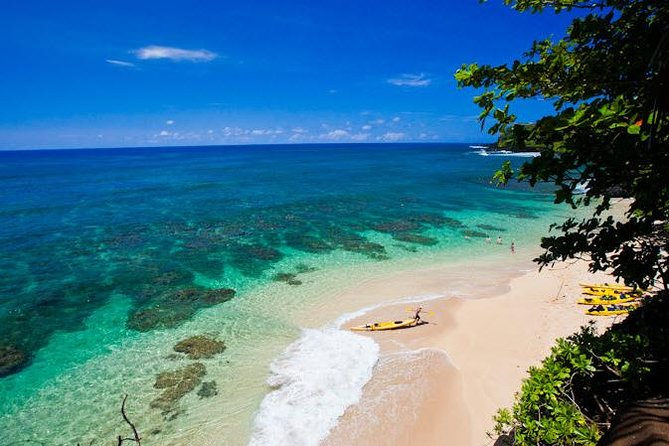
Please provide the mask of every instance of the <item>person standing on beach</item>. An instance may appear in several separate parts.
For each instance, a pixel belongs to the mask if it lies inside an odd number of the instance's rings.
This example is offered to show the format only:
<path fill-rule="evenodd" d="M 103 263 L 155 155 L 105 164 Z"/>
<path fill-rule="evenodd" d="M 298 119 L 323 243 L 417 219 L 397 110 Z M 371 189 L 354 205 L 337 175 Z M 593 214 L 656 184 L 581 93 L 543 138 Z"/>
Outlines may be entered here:
<path fill-rule="evenodd" d="M 421 320 L 420 315 L 421 311 L 422 313 L 423 307 L 421 306 L 419 306 L 416 311 L 415 313 L 414 320 L 416 324 L 420 323 Z"/>
<path fill-rule="evenodd" d="M 513 241 L 511 243 L 511 253 L 514 254 L 515 252 L 515 245 Z"/>

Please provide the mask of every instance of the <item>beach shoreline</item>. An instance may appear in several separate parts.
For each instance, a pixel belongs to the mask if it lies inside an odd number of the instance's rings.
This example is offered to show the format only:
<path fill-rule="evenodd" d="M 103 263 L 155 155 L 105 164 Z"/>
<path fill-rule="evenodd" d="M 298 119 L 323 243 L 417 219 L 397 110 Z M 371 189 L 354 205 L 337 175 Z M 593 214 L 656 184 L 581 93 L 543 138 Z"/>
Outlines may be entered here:
<path fill-rule="evenodd" d="M 466 290 L 459 296 L 448 295 L 424 300 L 417 299 L 411 306 L 423 305 L 428 311 L 424 318 L 428 323 L 414 328 L 385 332 L 362 333 L 381 345 L 381 354 L 371 379 L 365 386 L 360 401 L 349 407 L 322 444 L 329 446 L 384 440 L 385 444 L 400 444 L 408 441 L 435 444 L 482 445 L 495 443 L 487 434 L 493 427 L 493 416 L 499 408 L 510 407 L 528 368 L 539 363 L 549 352 L 556 338 L 568 336 L 593 319 L 600 329 L 611 323 L 611 319 L 595 319 L 584 314 L 584 307 L 574 304 L 580 292 L 578 283 L 585 281 L 611 281 L 610 275 L 589 273 L 585 262 L 562 263 L 539 272 L 535 264 L 523 262 L 515 264 L 516 274 L 509 274 L 509 268 L 504 267 L 476 272 L 486 278 L 475 289 L 484 290 L 477 296 L 468 295 Z M 393 278 L 367 282 L 347 291 L 343 296 L 381 294 L 397 297 L 397 290 L 411 282 L 413 295 L 437 295 L 449 286 L 449 267 L 399 273 Z M 390 303 L 373 309 L 347 322 L 344 327 L 409 316 L 410 305 Z"/>

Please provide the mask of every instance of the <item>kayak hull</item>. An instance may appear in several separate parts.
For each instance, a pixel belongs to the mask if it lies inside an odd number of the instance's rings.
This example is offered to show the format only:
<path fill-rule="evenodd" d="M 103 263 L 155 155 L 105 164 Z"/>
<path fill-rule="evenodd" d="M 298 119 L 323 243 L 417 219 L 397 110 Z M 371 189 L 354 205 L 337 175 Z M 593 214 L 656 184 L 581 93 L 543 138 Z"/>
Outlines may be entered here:
<path fill-rule="evenodd" d="M 622 294 L 629 295 L 641 295 L 641 291 L 635 291 L 613 290 L 587 289 L 583 291 L 583 294 L 594 296 L 618 296 Z"/>
<path fill-rule="evenodd" d="M 617 308 L 613 307 L 613 308 L 609 307 L 602 310 L 596 310 L 592 308 L 586 312 L 587 315 L 596 316 L 607 316 L 627 314 L 637 308 L 637 305 L 628 305 L 626 306 Z"/>
<path fill-rule="evenodd" d="M 629 291 L 633 291 L 635 289 L 626 285 L 610 284 L 590 284 L 583 283 L 579 284 L 582 288 L 590 289 L 609 290 Z"/>
<path fill-rule="evenodd" d="M 632 302 L 636 299 L 634 297 L 630 297 L 622 298 L 615 297 L 611 299 L 606 299 L 602 297 L 589 297 L 583 298 L 578 300 L 577 303 L 583 305 L 611 305 Z"/>
<path fill-rule="evenodd" d="M 351 327 L 350 330 L 357 331 L 380 331 L 391 330 L 410 327 L 417 325 L 417 321 L 414 319 L 405 319 L 407 320 L 392 321 L 380 322 L 376 323 L 372 323 L 360 326 Z"/>

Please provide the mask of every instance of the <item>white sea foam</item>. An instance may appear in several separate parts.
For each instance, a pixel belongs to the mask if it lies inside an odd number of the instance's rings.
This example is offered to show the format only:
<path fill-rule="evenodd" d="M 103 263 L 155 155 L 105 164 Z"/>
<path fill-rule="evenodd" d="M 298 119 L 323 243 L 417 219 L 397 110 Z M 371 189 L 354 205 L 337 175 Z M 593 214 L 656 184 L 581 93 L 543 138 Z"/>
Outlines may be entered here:
<path fill-rule="evenodd" d="M 506 154 L 503 156 L 514 157 L 521 157 L 525 158 L 530 157 L 532 158 L 540 156 L 540 152 L 511 152 L 513 153 Z M 498 155 L 501 156 L 503 155 Z"/>
<path fill-rule="evenodd" d="M 265 397 L 255 418 L 253 431 L 249 446 L 277 445 L 304 446 L 318 445 L 336 424 L 338 419 L 350 405 L 354 404 L 361 398 L 363 386 L 371 379 L 373 368 L 379 358 L 379 346 L 369 338 L 333 328 L 304 330 L 301 337 L 287 348 L 271 365 L 271 374 L 267 384 L 276 388 Z"/>
<path fill-rule="evenodd" d="M 431 294 L 408 296 L 370 306 L 342 315 L 324 329 L 305 329 L 299 339 L 292 344 L 271 365 L 271 375 L 267 381 L 269 385 L 276 388 L 265 397 L 254 420 L 254 428 L 249 446 L 283 445 L 302 446 L 318 445 L 328 434 L 348 407 L 359 401 L 364 385 L 371 379 L 373 369 L 379 358 L 379 346 L 372 339 L 339 329 L 346 323 L 371 311 L 384 306 L 422 302 L 443 298 L 444 294 Z"/>
<path fill-rule="evenodd" d="M 541 154 L 538 152 L 514 152 L 507 150 L 486 150 L 486 148 L 481 148 L 480 150 L 468 153 L 473 153 L 482 156 L 492 156 L 515 157 L 520 157 L 524 158 L 529 157 L 536 157 Z"/>

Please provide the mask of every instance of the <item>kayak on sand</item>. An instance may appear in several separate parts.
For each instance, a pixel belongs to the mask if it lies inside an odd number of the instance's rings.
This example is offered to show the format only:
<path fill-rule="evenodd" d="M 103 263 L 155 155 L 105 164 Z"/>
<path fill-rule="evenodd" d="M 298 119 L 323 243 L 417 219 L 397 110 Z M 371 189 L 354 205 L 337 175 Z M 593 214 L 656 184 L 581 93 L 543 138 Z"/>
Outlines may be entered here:
<path fill-rule="evenodd" d="M 402 320 L 373 323 L 349 328 L 354 331 L 372 331 L 389 330 L 417 326 L 418 322 L 415 318 Z"/>

